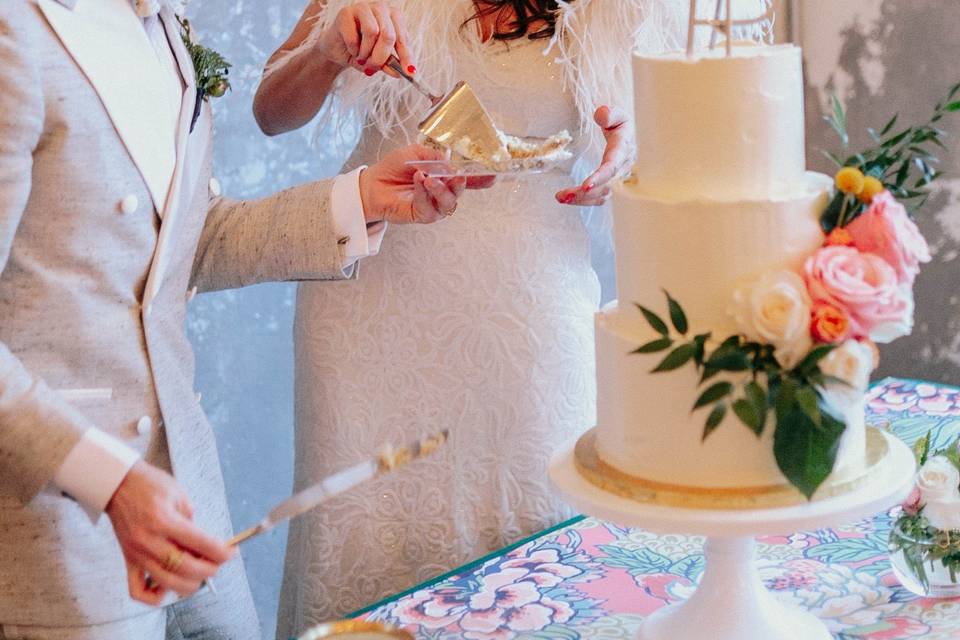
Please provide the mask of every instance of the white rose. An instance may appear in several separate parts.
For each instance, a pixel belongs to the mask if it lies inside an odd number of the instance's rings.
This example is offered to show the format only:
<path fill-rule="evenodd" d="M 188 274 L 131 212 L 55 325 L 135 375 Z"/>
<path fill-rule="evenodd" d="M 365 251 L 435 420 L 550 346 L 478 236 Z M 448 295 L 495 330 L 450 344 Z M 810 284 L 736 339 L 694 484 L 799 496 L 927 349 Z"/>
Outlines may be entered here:
<path fill-rule="evenodd" d="M 820 369 L 825 374 L 842 380 L 852 387 L 857 393 L 865 391 L 869 383 L 869 378 L 874 368 L 874 354 L 870 346 L 853 339 L 849 339 L 829 353 L 820 363 Z"/>
<path fill-rule="evenodd" d="M 954 464 L 944 456 L 934 456 L 928 460 L 918 472 L 916 482 L 921 495 L 921 504 L 929 504 L 935 502 L 960 501 L 960 472 Z"/>
<path fill-rule="evenodd" d="M 743 335 L 749 340 L 769 344 L 775 347 L 774 355 L 782 366 L 789 369 L 796 365 L 809 351 L 813 343 L 810 333 L 811 300 L 803 279 L 791 271 L 784 270 L 766 274 L 756 281 L 743 285 L 735 290 L 733 304 L 730 311 Z"/>

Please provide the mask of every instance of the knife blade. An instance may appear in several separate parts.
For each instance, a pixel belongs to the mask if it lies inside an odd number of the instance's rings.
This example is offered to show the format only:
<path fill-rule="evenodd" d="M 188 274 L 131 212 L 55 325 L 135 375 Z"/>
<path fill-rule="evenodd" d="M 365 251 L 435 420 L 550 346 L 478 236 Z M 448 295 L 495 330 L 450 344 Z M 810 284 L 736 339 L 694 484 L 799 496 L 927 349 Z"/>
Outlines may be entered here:
<path fill-rule="evenodd" d="M 376 458 L 367 460 L 334 474 L 286 499 L 269 512 L 259 523 L 236 535 L 226 543 L 230 546 L 236 546 L 249 539 L 272 529 L 282 522 L 295 518 L 313 509 L 333 497 L 349 490 L 364 482 L 429 454 L 445 442 L 450 434 L 445 430 L 438 433 L 419 440 L 399 449 L 388 446 L 384 447 Z"/>

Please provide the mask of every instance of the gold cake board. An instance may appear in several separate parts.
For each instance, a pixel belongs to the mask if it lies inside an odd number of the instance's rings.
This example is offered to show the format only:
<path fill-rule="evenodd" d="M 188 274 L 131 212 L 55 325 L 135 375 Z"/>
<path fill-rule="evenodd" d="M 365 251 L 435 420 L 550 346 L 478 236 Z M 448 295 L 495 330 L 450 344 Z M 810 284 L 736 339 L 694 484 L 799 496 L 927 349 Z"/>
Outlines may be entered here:
<path fill-rule="evenodd" d="M 601 459 L 597 446 L 597 428 L 592 428 L 577 440 L 574 451 L 574 461 L 577 470 L 587 481 L 606 492 L 644 504 L 691 509 L 716 510 L 749 510 L 785 507 L 837 497 L 861 489 L 883 472 L 884 464 L 891 453 L 887 438 L 877 427 L 866 426 L 866 459 L 863 472 L 855 476 L 836 480 L 828 479 L 817 491 L 810 501 L 791 485 L 786 483 L 761 487 L 718 489 L 694 487 L 662 483 L 633 476 L 613 467 Z"/>

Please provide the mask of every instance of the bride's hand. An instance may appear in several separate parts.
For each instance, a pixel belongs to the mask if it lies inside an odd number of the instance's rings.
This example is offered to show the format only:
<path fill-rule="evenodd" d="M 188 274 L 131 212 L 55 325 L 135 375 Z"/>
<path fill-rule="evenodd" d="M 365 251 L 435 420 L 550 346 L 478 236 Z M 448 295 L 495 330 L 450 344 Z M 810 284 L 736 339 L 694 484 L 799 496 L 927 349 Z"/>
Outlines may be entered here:
<path fill-rule="evenodd" d="M 555 197 L 560 203 L 578 206 L 599 206 L 605 204 L 611 194 L 613 181 L 623 176 L 632 162 L 635 154 L 632 125 L 626 113 L 617 107 L 601 106 L 594 114 L 595 122 L 602 128 L 606 143 L 602 162 L 598 169 L 578 187 L 565 189 L 557 193 Z"/>
<path fill-rule="evenodd" d="M 403 68 L 412 75 L 417 70 L 407 45 L 409 40 L 402 14 L 386 2 L 361 1 L 342 9 L 331 26 L 320 37 L 320 53 L 329 60 L 344 67 L 352 67 L 371 76 L 382 70 L 392 76 L 398 75 L 392 70 L 384 66 L 389 56 L 395 52 Z"/>
<path fill-rule="evenodd" d="M 419 223 L 432 223 L 453 215 L 456 210 L 458 201 L 465 189 L 482 189 L 493 185 L 493 179 L 456 177 L 443 179 L 426 176 L 423 172 L 408 164 L 409 161 L 443 161 L 448 159 L 444 152 L 419 145 L 411 145 L 388 154 L 378 162 L 360 173 L 360 192 L 366 220 L 368 225 L 383 221 L 396 224 Z"/>

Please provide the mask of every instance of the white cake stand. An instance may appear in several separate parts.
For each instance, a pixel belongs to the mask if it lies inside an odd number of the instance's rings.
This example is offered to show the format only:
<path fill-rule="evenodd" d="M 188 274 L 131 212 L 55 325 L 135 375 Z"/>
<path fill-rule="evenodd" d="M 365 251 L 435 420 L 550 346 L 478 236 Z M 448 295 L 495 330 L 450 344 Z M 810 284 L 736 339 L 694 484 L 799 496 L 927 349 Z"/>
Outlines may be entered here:
<path fill-rule="evenodd" d="M 755 535 L 783 535 L 850 522 L 871 516 L 902 501 L 911 490 L 915 466 L 913 454 L 905 443 L 885 432 L 890 451 L 867 485 L 840 496 L 794 506 L 755 510 L 723 510 L 691 509 L 642 503 L 607 492 L 586 480 L 577 470 L 574 457 L 575 441 L 558 451 L 551 462 L 550 478 L 564 499 L 575 508 L 597 518 L 658 533 L 678 533 L 708 536 L 705 548 L 706 568 L 698 588 L 688 600 L 662 609 L 647 618 L 641 626 L 638 640 L 831 640 L 832 636 L 823 623 L 813 615 L 782 603 L 765 589 L 754 563 Z"/>

